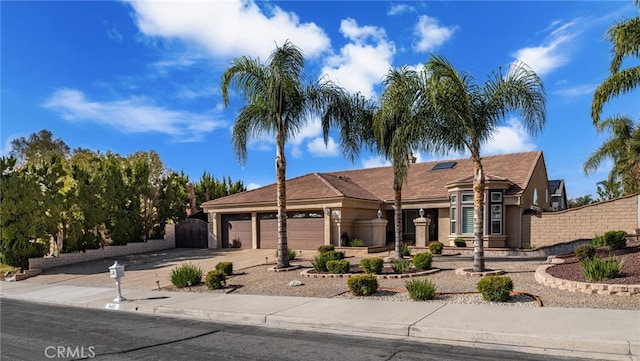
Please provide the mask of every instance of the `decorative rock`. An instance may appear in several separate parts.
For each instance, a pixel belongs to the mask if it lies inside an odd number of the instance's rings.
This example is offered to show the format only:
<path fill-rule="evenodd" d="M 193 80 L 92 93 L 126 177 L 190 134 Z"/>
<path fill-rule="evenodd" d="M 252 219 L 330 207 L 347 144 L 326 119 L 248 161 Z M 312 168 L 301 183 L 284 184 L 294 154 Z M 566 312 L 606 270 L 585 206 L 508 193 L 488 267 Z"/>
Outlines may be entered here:
<path fill-rule="evenodd" d="M 303 285 L 304 284 L 300 281 L 298 280 L 294 280 L 288 283 L 289 288 L 290 287 L 295 287 Z"/>

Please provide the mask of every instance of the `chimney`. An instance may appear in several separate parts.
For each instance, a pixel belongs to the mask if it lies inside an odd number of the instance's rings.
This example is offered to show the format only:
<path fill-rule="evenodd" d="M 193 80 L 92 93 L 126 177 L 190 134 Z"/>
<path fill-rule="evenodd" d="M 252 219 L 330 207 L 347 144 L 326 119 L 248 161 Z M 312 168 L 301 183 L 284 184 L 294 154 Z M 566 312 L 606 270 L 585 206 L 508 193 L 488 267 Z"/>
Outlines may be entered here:
<path fill-rule="evenodd" d="M 412 152 L 409 152 L 408 157 L 409 164 L 415 164 L 417 159 L 418 158 L 414 157 Z"/>

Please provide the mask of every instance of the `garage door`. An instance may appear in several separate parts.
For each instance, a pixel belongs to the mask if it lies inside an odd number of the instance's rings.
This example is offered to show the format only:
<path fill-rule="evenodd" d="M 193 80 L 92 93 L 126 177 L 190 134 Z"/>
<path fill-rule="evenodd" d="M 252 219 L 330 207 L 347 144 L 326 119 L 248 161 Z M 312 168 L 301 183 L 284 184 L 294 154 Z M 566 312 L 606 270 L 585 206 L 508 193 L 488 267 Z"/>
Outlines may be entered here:
<path fill-rule="evenodd" d="M 222 248 L 252 248 L 252 241 L 251 218 L 250 214 L 235 214 L 231 215 L 222 215 Z"/>
<path fill-rule="evenodd" d="M 287 244 L 289 248 L 296 250 L 314 250 L 319 246 L 324 244 L 324 219 L 321 211 L 305 212 L 289 212 L 287 220 Z M 274 213 L 259 214 L 259 248 L 268 249 L 276 249 L 278 240 L 277 225 L 277 215 Z"/>

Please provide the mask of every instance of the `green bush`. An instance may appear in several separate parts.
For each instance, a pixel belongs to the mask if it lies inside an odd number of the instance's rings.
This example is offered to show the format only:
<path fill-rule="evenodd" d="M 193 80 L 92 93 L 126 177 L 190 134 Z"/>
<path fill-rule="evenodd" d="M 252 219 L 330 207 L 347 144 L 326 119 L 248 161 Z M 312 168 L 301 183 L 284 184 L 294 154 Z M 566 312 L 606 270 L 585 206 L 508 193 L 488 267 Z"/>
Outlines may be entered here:
<path fill-rule="evenodd" d="M 226 275 L 223 271 L 219 269 L 215 269 L 208 272 L 205 277 L 205 283 L 209 289 L 220 289 L 224 288 L 226 280 Z"/>
<path fill-rule="evenodd" d="M 415 254 L 413 257 L 413 263 L 414 267 L 418 270 L 427 270 L 431 268 L 432 260 L 432 254 L 428 252 L 423 252 L 421 253 Z"/>
<path fill-rule="evenodd" d="M 363 270 L 365 273 L 372 274 L 380 274 L 383 268 L 383 265 L 384 261 L 380 258 L 365 258 L 360 261 L 360 266 Z"/>
<path fill-rule="evenodd" d="M 477 288 L 485 300 L 493 302 L 505 302 L 511 299 L 510 293 L 513 289 L 513 283 L 510 277 L 506 276 L 488 276 L 481 279 L 477 284 Z"/>
<path fill-rule="evenodd" d="M 454 239 L 454 245 L 457 247 L 466 247 L 466 243 L 465 240 L 459 237 L 458 237 Z"/>
<path fill-rule="evenodd" d="M 410 249 L 408 245 L 403 243 L 401 249 L 401 254 L 403 257 L 407 257 L 411 255 L 411 253 Z"/>
<path fill-rule="evenodd" d="M 613 250 L 617 250 L 622 249 L 626 247 L 626 231 L 609 231 L 604 234 L 604 239 L 605 245 L 610 247 L 612 251 Z"/>
<path fill-rule="evenodd" d="M 233 273 L 233 263 L 231 262 L 220 262 L 215 265 L 215 270 L 218 270 L 223 272 L 227 277 L 232 275 Z"/>
<path fill-rule="evenodd" d="M 367 296 L 371 295 L 377 291 L 378 287 L 378 283 L 376 277 L 370 274 L 363 275 L 357 275 L 350 277 L 347 281 L 347 285 L 352 294 L 356 296 Z"/>
<path fill-rule="evenodd" d="M 340 260 L 345 258 L 345 253 L 341 251 L 330 251 L 323 253 L 322 256 L 327 258 L 327 261 L 332 260 Z"/>
<path fill-rule="evenodd" d="M 351 247 L 365 247 L 365 242 L 359 239 L 355 238 L 351 240 Z"/>
<path fill-rule="evenodd" d="M 315 256 L 313 260 L 311 262 L 312 267 L 318 272 L 328 272 L 327 263 L 330 260 L 322 254 L 319 255 Z"/>
<path fill-rule="evenodd" d="M 290 261 L 296 259 L 297 256 L 296 251 L 290 248 L 287 249 L 288 258 Z"/>
<path fill-rule="evenodd" d="M 350 264 L 348 260 L 343 259 L 341 260 L 331 260 L 326 262 L 326 267 L 330 273 L 335 274 L 341 274 L 348 273 L 350 268 Z"/>
<path fill-rule="evenodd" d="M 438 241 L 433 241 L 428 244 L 429 249 L 431 253 L 436 254 L 441 254 L 444 247 L 444 244 Z"/>
<path fill-rule="evenodd" d="M 434 298 L 436 290 L 435 284 L 425 278 L 418 278 L 414 279 L 405 281 L 405 286 L 411 298 L 416 301 L 430 300 Z"/>
<path fill-rule="evenodd" d="M 574 253 L 575 257 L 580 261 L 582 261 L 586 259 L 591 259 L 595 257 L 597 252 L 595 247 L 592 245 L 588 244 L 584 244 L 579 246 L 575 248 Z"/>
<path fill-rule="evenodd" d="M 616 260 L 612 258 L 602 259 L 596 256 L 591 259 L 586 259 L 581 262 L 582 269 L 585 276 L 589 281 L 597 281 L 605 279 L 610 279 L 620 276 L 624 264 L 624 260 Z"/>
<path fill-rule="evenodd" d="M 2 262 L 11 266 L 21 268 L 25 270 L 29 268 L 29 258 L 39 258 L 44 256 L 48 252 L 48 247 L 37 241 L 33 242 L 26 240 L 22 241 L 14 240 L 7 240 L 3 239 L 0 243 L 0 253 Z"/>
<path fill-rule="evenodd" d="M 604 235 L 595 234 L 592 240 L 592 244 L 596 247 L 606 246 Z"/>
<path fill-rule="evenodd" d="M 410 270 L 411 266 L 411 261 L 403 259 L 398 259 L 400 260 L 394 260 L 391 264 L 392 270 L 396 273 L 404 273 Z"/>
<path fill-rule="evenodd" d="M 199 267 L 194 265 L 190 263 L 186 263 L 177 267 L 173 268 L 170 274 L 170 280 L 175 287 L 179 288 L 183 288 L 189 286 L 194 286 L 202 282 L 203 271 Z"/>
<path fill-rule="evenodd" d="M 335 250 L 335 246 L 333 245 L 323 245 L 321 246 L 320 246 L 316 249 L 321 253 L 319 254 L 323 254 L 327 252 L 333 251 Z"/>

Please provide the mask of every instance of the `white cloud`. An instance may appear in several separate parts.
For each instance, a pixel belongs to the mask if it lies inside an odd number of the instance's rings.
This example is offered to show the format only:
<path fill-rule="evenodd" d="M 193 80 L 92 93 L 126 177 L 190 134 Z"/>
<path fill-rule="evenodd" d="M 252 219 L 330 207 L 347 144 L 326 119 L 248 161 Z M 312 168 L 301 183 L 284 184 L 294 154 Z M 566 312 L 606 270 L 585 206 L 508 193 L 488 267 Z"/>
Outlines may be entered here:
<path fill-rule="evenodd" d="M 262 187 L 260 184 L 252 182 L 251 182 L 246 186 L 247 190 L 251 190 L 256 189 Z"/>
<path fill-rule="evenodd" d="M 458 27 L 452 26 L 453 27 L 440 26 L 438 19 L 425 15 L 421 15 L 415 27 L 415 34 L 418 38 L 416 43 L 414 45 L 414 50 L 421 52 L 427 52 L 435 50 L 436 48 L 440 46 L 452 37 L 457 28 Z"/>
<path fill-rule="evenodd" d="M 0 156 L 2 156 L 7 157 L 13 149 L 13 147 L 11 143 L 12 141 L 21 137 L 24 137 L 24 135 L 17 133 L 16 134 L 12 134 L 7 137 L 4 144 L 0 150 Z"/>
<path fill-rule="evenodd" d="M 307 144 L 307 149 L 313 157 L 334 157 L 339 155 L 339 149 L 338 144 L 334 141 L 332 137 L 329 137 L 326 146 L 323 137 L 317 137 Z"/>
<path fill-rule="evenodd" d="M 141 32 L 148 36 L 155 36 L 169 39 L 178 38 L 202 46 L 215 56 L 232 56 L 247 55 L 266 59 L 277 44 L 281 45 L 288 39 L 301 48 L 309 58 L 318 56 L 329 48 L 330 40 L 323 30 L 314 23 L 301 23 L 296 14 L 287 12 L 276 6 L 270 6 L 267 14 L 252 0 L 227 0 L 218 1 L 129 1 L 135 12 L 135 20 Z"/>
<path fill-rule="evenodd" d="M 384 29 L 372 26 L 364 26 L 360 27 L 354 19 L 346 19 L 341 22 L 340 31 L 350 42 L 340 49 L 340 53 L 325 58 L 325 64 L 322 70 L 322 74 L 326 74 L 331 80 L 337 83 L 351 93 L 360 92 L 366 97 L 374 97 L 374 85 L 378 84 L 391 67 L 391 61 L 395 51 L 395 46 L 387 37 Z"/>
<path fill-rule="evenodd" d="M 86 121 L 104 124 L 124 133 L 140 133 L 153 132 L 162 133 L 172 136 L 178 141 L 197 141 L 201 139 L 204 133 L 226 126 L 225 122 L 213 119 L 208 116 L 184 111 L 167 109 L 156 105 L 149 99 L 142 97 L 132 97 L 122 100 L 103 102 L 89 101 L 82 92 L 72 89 L 60 89 L 55 92 L 42 106 L 60 113 L 64 119 L 71 121 Z"/>
<path fill-rule="evenodd" d="M 498 127 L 492 139 L 482 145 L 482 151 L 483 155 L 490 155 L 522 152 L 534 150 L 536 146 L 532 141 L 526 130 L 520 122 L 514 118 L 508 120 L 506 125 Z"/>
<path fill-rule="evenodd" d="M 399 5 L 394 5 L 388 10 L 387 15 L 392 16 L 399 15 L 405 13 L 415 12 L 416 11 L 415 7 L 407 5 L 408 4 L 397 4 Z"/>
<path fill-rule="evenodd" d="M 592 95 L 597 87 L 596 85 L 588 84 L 565 89 L 561 89 L 554 92 L 554 94 L 570 97 L 573 97 L 585 95 Z"/>
<path fill-rule="evenodd" d="M 392 162 L 390 162 L 383 157 L 381 156 L 371 156 L 373 157 L 366 158 L 362 160 L 362 167 L 365 168 L 372 168 L 390 166 Z"/>
<path fill-rule="evenodd" d="M 515 51 L 511 56 L 522 61 L 530 67 L 540 76 L 548 74 L 569 62 L 569 52 L 570 48 L 568 45 L 572 39 L 576 36 L 577 31 L 572 30 L 578 21 L 577 19 L 567 23 L 563 24 L 557 21 L 553 22 L 549 28 L 556 28 L 546 38 L 541 46 L 527 47 Z"/>

